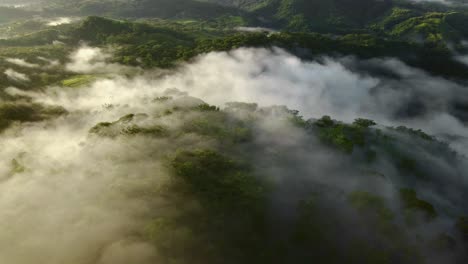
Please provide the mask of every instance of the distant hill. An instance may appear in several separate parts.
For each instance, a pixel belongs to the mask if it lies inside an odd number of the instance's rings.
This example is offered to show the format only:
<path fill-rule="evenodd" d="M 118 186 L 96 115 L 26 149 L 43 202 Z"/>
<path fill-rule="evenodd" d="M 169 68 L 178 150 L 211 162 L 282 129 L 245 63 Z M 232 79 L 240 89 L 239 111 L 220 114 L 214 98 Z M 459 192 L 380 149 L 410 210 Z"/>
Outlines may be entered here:
<path fill-rule="evenodd" d="M 294 30 L 303 30 L 326 31 L 341 28 L 361 28 L 370 22 L 374 21 L 391 9 L 393 4 L 391 0 L 303 0 L 270 0 L 255 11 L 256 13 L 269 19 L 277 19 L 282 24 L 288 28 Z"/>
<path fill-rule="evenodd" d="M 128 1 L 118 0 L 49 0 L 44 8 L 46 16 L 102 16 L 129 19 L 146 19 L 150 18 L 183 20 L 214 21 L 223 20 L 226 26 L 238 27 L 240 26 L 265 27 L 294 32 L 315 32 L 336 35 L 359 34 L 369 34 L 384 38 L 414 42 L 445 48 L 449 45 L 459 50 L 467 50 L 462 41 L 468 39 L 468 31 L 465 26 L 468 22 L 468 11 L 461 7 L 431 2 L 417 2 L 406 0 L 132 0 Z M 20 9 L 2 8 L 0 12 L 0 23 L 6 23 L 14 19 L 31 17 L 34 13 Z"/>
<path fill-rule="evenodd" d="M 31 16 L 35 14 L 33 12 L 11 7 L 4 7 L 0 6 L 0 25 L 1 23 L 5 23 L 18 19 L 22 19 L 31 17 Z"/>
<path fill-rule="evenodd" d="M 270 0 L 203 0 L 205 2 L 217 3 L 218 4 L 230 6 L 234 6 L 236 7 L 249 9 L 250 8 L 254 8 L 265 3 L 269 1 Z"/>
<path fill-rule="evenodd" d="M 47 11 L 50 13 L 82 15 L 102 15 L 120 17 L 147 17 L 170 18 L 194 18 L 207 19 L 217 17 L 224 15 L 231 15 L 243 13 L 237 8 L 223 6 L 218 4 L 188 0 L 134 0 L 130 1 L 108 0 L 101 1 L 93 0 L 84 1 L 80 0 L 70 1 L 58 0 L 47 6 Z"/>

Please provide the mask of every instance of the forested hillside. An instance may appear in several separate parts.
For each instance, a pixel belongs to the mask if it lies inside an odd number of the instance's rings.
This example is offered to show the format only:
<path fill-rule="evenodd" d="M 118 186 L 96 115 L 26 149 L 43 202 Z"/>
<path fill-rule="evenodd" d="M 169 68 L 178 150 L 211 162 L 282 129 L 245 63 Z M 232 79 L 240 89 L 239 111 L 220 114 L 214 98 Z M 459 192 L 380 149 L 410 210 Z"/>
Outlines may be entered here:
<path fill-rule="evenodd" d="M 0 0 L 0 197 L 0 250 L 0 264 L 117 264 L 322 263 L 423 264 L 468 263 L 468 10 L 462 1 L 356 0 L 128 0 L 49 0 L 17 2 Z"/>

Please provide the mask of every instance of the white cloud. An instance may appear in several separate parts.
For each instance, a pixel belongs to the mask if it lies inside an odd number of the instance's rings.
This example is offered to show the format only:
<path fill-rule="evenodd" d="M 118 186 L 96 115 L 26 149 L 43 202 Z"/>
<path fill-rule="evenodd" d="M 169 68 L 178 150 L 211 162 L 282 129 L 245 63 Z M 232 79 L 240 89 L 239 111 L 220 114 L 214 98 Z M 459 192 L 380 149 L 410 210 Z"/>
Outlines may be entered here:
<path fill-rule="evenodd" d="M 459 55 L 461 56 L 456 56 L 455 59 L 460 62 L 468 66 L 468 55 Z"/>
<path fill-rule="evenodd" d="M 47 25 L 50 26 L 56 26 L 64 24 L 68 24 L 72 23 L 77 20 L 76 18 L 68 17 L 57 17 L 59 18 L 55 18 L 47 22 Z"/>
<path fill-rule="evenodd" d="M 36 68 L 41 66 L 37 64 L 30 63 L 25 60 L 17 58 L 6 58 L 5 61 L 6 61 L 13 64 L 24 67 L 29 68 Z"/>
<path fill-rule="evenodd" d="M 228 53 L 212 53 L 202 57 L 194 64 L 188 65 L 176 76 L 169 76 L 159 84 L 168 87 L 176 87 L 186 91 L 197 97 L 203 98 L 211 103 L 220 105 L 230 101 L 239 101 L 258 102 L 262 105 L 270 105 L 281 104 L 300 110 L 305 116 L 319 116 L 325 114 L 334 114 L 341 118 L 348 119 L 362 108 L 364 104 L 370 100 L 369 94 L 371 89 L 378 84 L 380 80 L 369 77 L 362 77 L 348 70 L 340 62 L 330 59 L 325 59 L 323 63 L 313 62 L 305 62 L 283 51 L 278 49 L 273 52 L 263 49 L 241 49 Z"/>
<path fill-rule="evenodd" d="M 277 31 L 274 30 L 269 28 L 259 27 L 236 27 L 235 30 L 243 32 L 268 32 L 272 33 Z"/>
<path fill-rule="evenodd" d="M 69 63 L 65 65 L 67 70 L 72 72 L 81 73 L 115 73 L 123 71 L 129 68 L 118 64 L 108 63 L 107 61 L 111 59 L 112 56 L 103 51 L 102 49 L 88 46 L 83 46 L 71 54 Z"/>
<path fill-rule="evenodd" d="M 26 74 L 20 73 L 12 69 L 6 69 L 4 73 L 9 79 L 16 81 L 28 81 L 30 80 L 28 76 Z"/>
<path fill-rule="evenodd" d="M 427 2 L 439 3 L 441 4 L 452 5 L 458 2 L 455 0 L 456 1 L 448 0 L 407 0 L 410 2 L 422 3 Z"/>

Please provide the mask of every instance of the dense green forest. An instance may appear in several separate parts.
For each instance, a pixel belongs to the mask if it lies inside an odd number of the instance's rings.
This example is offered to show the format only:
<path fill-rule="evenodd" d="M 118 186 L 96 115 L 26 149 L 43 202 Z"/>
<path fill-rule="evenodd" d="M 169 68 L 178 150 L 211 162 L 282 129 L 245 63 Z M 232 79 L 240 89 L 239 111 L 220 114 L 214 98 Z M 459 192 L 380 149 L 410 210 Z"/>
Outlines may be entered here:
<path fill-rule="evenodd" d="M 85 41 L 91 45 L 106 46 L 118 46 L 113 60 L 119 63 L 149 68 L 154 67 L 170 67 L 175 65 L 179 62 L 188 60 L 200 54 L 212 51 L 226 51 L 241 47 L 281 47 L 305 59 L 309 59 L 326 54 L 331 56 L 338 55 L 352 55 L 364 58 L 391 56 L 398 58 L 409 64 L 423 69 L 433 74 L 446 76 L 450 78 L 463 79 L 468 79 L 468 66 L 454 59 L 451 55 L 451 51 L 445 46 L 413 43 L 400 40 L 382 38 L 369 34 L 348 34 L 338 37 L 332 37 L 325 34 L 311 33 L 278 32 L 273 34 L 267 31 L 252 33 L 239 32 L 232 28 L 225 28 L 225 23 L 230 23 L 222 19 L 208 22 L 199 22 L 169 21 L 159 20 L 148 22 L 131 22 L 95 17 L 90 17 L 75 25 L 67 25 L 50 28 L 43 28 L 39 25 L 25 24 L 18 26 L 19 30 L 29 26 L 40 30 L 26 35 L 0 40 L 4 56 L 16 57 L 15 52 L 44 49 L 55 50 L 63 56 L 63 50 L 76 48 L 80 41 Z M 54 42 L 63 44 L 52 45 Z"/>
<path fill-rule="evenodd" d="M 356 0 L 58 0 L 14 1 L 0 0 L 0 213 L 0 221 L 6 228 L 0 232 L 0 260 L 14 264 L 109 264 L 312 263 L 428 263 L 466 263 L 468 259 L 468 12 L 465 1 Z"/>

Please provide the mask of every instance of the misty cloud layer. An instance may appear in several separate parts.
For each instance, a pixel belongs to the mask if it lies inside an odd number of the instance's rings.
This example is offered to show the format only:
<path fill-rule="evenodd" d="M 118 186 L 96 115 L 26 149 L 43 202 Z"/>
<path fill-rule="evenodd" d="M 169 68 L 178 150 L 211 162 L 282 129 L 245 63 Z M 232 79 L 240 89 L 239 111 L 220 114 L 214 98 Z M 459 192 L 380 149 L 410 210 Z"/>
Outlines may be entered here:
<path fill-rule="evenodd" d="M 4 59 L 8 62 L 15 65 L 28 68 L 36 68 L 40 66 L 36 64 L 30 63 L 22 59 L 14 58 L 6 58 L 8 59 Z"/>
<path fill-rule="evenodd" d="M 8 78 L 14 81 L 22 81 L 20 82 L 28 81 L 30 80 L 28 76 L 26 74 L 18 72 L 10 68 L 8 69 L 6 69 L 4 73 Z"/>
<path fill-rule="evenodd" d="M 408 0 L 409 2 L 420 3 L 426 3 L 424 2 L 431 3 L 438 3 L 448 5 L 462 4 L 466 4 L 463 0 L 459 1 L 461 0 Z"/>
<path fill-rule="evenodd" d="M 55 18 L 48 21 L 47 24 L 49 26 L 56 26 L 66 24 L 70 24 L 79 20 L 79 18 L 67 17 L 57 17 L 59 18 Z"/>
<path fill-rule="evenodd" d="M 395 59 L 373 59 L 365 61 L 359 61 L 351 57 L 336 59 L 327 58 L 314 62 L 305 62 L 279 49 L 272 51 L 260 49 L 241 49 L 228 53 L 213 53 L 200 57 L 196 63 L 183 67 L 181 72 L 156 83 L 165 87 L 176 87 L 213 104 L 221 105 L 230 101 L 256 102 L 263 106 L 272 105 L 286 105 L 291 108 L 299 110 L 305 117 L 320 117 L 324 115 L 330 115 L 339 120 L 350 121 L 357 117 L 371 118 L 385 125 L 404 124 L 438 134 L 453 134 L 464 138 L 468 137 L 468 131 L 464 123 L 468 120 L 466 116 L 457 113 L 453 108 L 456 103 L 468 102 L 468 89 L 453 82 L 429 75 L 420 70 L 412 68 Z"/>
<path fill-rule="evenodd" d="M 89 130 L 100 122 L 113 122 L 128 114 L 143 114 L 138 122 L 144 125 L 162 125 L 173 132 L 197 116 L 180 114 L 164 117 L 161 113 L 172 107 L 194 107 L 205 101 L 223 107 L 228 101 L 254 102 L 263 107 L 282 105 L 299 110 L 306 119 L 330 115 L 335 119 L 350 121 L 357 117 L 371 118 L 384 125 L 408 124 L 441 135 L 455 136 L 453 145 L 463 152 L 468 132 L 461 118 L 452 109 L 455 101 L 468 99 L 468 93 L 465 87 L 409 67 L 394 59 L 377 59 L 359 61 L 354 58 L 323 58 L 318 61 L 305 62 L 279 49 L 239 49 L 234 51 L 206 54 L 170 73 L 157 70 L 130 78 L 119 76 L 106 77 L 80 88 L 49 87 L 43 92 L 29 92 L 9 87 L 8 93 L 42 105 L 64 107 L 69 113 L 55 119 L 31 123 L 14 124 L 0 136 L 0 224 L 6 228 L 0 234 L 0 257 L 5 263 L 24 264 L 42 263 L 55 264 L 150 264 L 160 261 L 157 250 L 143 238 L 147 222 L 159 216 L 175 212 L 164 195 L 148 195 L 156 185 L 164 187 L 171 175 L 164 163 L 168 155 L 180 148 L 217 147 L 216 141 L 193 134 L 177 138 L 130 137 L 100 138 L 89 134 Z M 300 199 L 302 185 L 310 181 L 332 187 L 344 192 L 357 188 L 372 189 L 391 200 L 396 199 L 393 188 L 399 184 L 411 184 L 404 178 L 397 178 L 396 168 L 388 164 L 391 157 L 383 157 L 374 169 L 385 169 L 386 177 L 395 177 L 390 181 L 382 177 L 362 177 L 362 170 L 353 166 L 353 159 L 329 150 L 303 132 L 280 118 L 284 113 L 266 107 L 257 115 L 262 116 L 256 129 L 255 143 L 258 150 L 246 149 L 245 153 L 250 153 L 260 175 L 267 175 L 279 182 L 293 179 L 271 198 L 286 222 L 289 199 Z M 430 154 L 425 146 L 416 144 L 409 139 L 402 138 L 401 148 L 415 145 L 409 150 L 421 160 L 434 165 L 427 168 L 428 176 L 435 181 L 419 187 L 424 198 L 442 205 L 457 213 L 463 205 L 452 203 L 467 197 L 462 191 L 468 184 L 466 160 L 462 159 L 449 163 L 441 153 Z M 66 70 L 79 73 L 117 73 L 124 67 L 106 62 L 110 55 L 97 48 L 83 47 L 72 54 Z M 449 213 L 443 213 L 442 219 L 430 227 L 436 230 L 447 228 L 450 224 Z M 26 82 L 27 76 L 10 69 L 6 76 Z M 167 103 L 153 100 L 169 94 L 176 99 Z M 444 174 L 445 186 L 439 185 L 436 178 Z M 287 158 L 272 161 L 276 151 Z M 335 208 L 342 208 L 344 201 L 336 200 Z M 27 62 L 14 60 L 18 66 Z M 377 74 L 368 68 L 381 69 Z M 410 104 L 415 104 L 415 109 L 407 109 Z M 332 194 L 333 200 L 342 194 Z"/>

